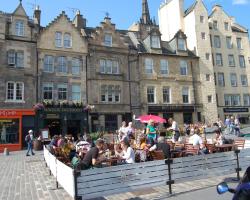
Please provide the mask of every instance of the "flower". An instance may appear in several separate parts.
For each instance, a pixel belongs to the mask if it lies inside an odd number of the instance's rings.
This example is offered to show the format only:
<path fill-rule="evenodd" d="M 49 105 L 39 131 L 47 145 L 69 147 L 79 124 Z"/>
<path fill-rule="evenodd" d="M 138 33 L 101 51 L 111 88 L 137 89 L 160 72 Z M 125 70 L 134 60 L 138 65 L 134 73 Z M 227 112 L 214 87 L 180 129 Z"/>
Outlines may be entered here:
<path fill-rule="evenodd" d="M 33 108 L 35 111 L 45 110 L 44 109 L 44 105 L 42 103 L 38 103 L 34 105 Z"/>

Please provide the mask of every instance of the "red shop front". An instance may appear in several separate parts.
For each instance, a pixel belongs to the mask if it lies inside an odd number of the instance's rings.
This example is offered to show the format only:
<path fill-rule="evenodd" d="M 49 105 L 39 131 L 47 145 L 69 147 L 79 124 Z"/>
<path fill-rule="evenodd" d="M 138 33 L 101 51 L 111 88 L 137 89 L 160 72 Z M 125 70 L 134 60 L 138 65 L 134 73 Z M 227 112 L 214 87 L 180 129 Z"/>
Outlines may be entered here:
<path fill-rule="evenodd" d="M 24 139 L 23 132 L 23 121 L 24 117 L 33 117 L 34 119 L 35 113 L 33 109 L 0 109 L 0 152 L 4 152 L 4 148 L 8 148 L 10 152 L 11 151 L 17 151 L 22 149 L 23 137 Z"/>

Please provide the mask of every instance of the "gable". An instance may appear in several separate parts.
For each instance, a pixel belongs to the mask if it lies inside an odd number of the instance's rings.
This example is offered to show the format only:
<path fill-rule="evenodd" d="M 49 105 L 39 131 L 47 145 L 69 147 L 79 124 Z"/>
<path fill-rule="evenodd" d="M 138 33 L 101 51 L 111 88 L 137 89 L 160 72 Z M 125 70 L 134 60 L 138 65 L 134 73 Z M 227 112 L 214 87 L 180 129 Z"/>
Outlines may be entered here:
<path fill-rule="evenodd" d="M 28 17 L 28 16 L 25 11 L 21 3 L 20 3 L 13 13 L 14 16 L 19 16 Z"/>

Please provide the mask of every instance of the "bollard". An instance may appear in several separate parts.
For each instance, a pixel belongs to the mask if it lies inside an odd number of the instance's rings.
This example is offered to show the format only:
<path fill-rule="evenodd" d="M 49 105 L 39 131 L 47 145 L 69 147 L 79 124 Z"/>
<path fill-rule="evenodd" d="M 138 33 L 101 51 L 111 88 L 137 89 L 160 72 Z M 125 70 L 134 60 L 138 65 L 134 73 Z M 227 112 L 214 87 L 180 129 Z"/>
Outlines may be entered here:
<path fill-rule="evenodd" d="M 7 156 L 9 155 L 9 151 L 8 148 L 4 148 L 4 155 Z"/>

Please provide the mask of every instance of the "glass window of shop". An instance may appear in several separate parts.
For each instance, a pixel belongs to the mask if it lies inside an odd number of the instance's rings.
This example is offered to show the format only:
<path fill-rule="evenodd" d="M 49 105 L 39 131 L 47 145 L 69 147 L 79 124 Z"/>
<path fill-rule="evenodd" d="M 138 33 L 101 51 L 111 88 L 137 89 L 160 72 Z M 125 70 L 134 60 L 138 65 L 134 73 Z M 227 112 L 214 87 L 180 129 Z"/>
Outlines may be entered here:
<path fill-rule="evenodd" d="M 18 144 L 19 142 L 19 119 L 0 119 L 0 144 Z"/>

